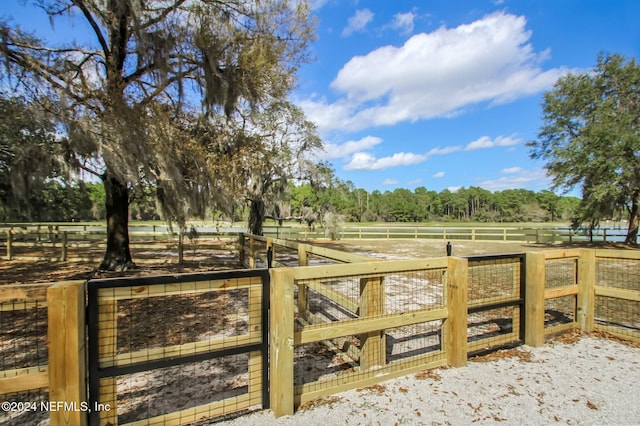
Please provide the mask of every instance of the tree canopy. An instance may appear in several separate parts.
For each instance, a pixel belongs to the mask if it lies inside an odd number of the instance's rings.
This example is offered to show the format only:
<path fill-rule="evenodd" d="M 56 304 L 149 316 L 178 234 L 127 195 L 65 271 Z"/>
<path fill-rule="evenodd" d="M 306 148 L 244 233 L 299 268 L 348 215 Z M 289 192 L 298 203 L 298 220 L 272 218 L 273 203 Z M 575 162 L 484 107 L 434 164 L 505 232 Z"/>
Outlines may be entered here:
<path fill-rule="evenodd" d="M 23 95 L 47 100 L 45 107 L 64 124 L 69 139 L 65 157 L 69 164 L 94 174 L 104 181 L 107 228 L 107 249 L 101 267 L 105 269 L 126 268 L 133 265 L 129 250 L 128 227 L 128 207 L 131 189 L 141 181 L 155 185 L 165 213 L 179 222 L 183 221 L 193 205 L 202 206 L 205 197 L 222 205 L 228 199 L 223 193 L 219 175 L 206 167 L 214 163 L 213 152 L 224 156 L 230 144 L 246 140 L 230 134 L 224 120 L 234 116 L 240 108 L 255 108 L 284 98 L 293 86 L 297 67 L 307 59 L 307 47 L 314 33 L 308 5 L 304 1 L 266 0 L 178 0 L 162 1 L 130 0 L 39 0 L 35 3 L 54 21 L 59 20 L 64 24 L 78 20 L 85 22 L 92 32 L 90 40 L 53 45 L 18 27 L 0 21 L 0 57 L 9 77 L 6 82 Z"/>
<path fill-rule="evenodd" d="M 556 188 L 582 187 L 582 201 L 576 223 L 589 222 L 595 227 L 600 220 L 613 217 L 615 211 L 625 207 L 629 223 L 626 243 L 636 243 L 640 221 L 640 69 L 634 58 L 627 59 L 620 55 L 599 55 L 596 66 L 592 71 L 576 74 L 569 74 L 559 79 L 552 90 L 545 94 L 543 108 L 543 125 L 537 139 L 529 143 L 532 157 L 546 160 L 546 166 Z"/>

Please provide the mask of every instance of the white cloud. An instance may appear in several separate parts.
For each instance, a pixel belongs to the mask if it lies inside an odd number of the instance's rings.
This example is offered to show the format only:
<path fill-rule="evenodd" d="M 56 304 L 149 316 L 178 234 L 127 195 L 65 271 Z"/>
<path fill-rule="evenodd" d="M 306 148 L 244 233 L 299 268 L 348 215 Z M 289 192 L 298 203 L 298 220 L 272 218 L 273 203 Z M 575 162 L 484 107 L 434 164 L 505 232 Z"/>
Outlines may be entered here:
<path fill-rule="evenodd" d="M 420 184 L 424 181 L 422 180 L 424 179 L 418 178 L 407 182 L 406 185 L 408 186 L 412 186 Z"/>
<path fill-rule="evenodd" d="M 441 171 L 436 173 L 431 177 L 436 178 L 441 178 L 445 176 L 445 172 Z"/>
<path fill-rule="evenodd" d="M 465 150 L 471 150 L 491 148 L 495 147 L 504 146 L 512 146 L 517 144 L 521 142 L 521 139 L 516 138 L 512 136 L 505 137 L 499 136 L 493 140 L 487 136 L 483 136 L 478 139 L 469 143 L 465 148 Z"/>
<path fill-rule="evenodd" d="M 382 142 L 382 138 L 371 136 L 367 136 L 357 141 L 350 141 L 340 144 L 335 144 L 329 143 L 325 144 L 326 158 L 329 159 L 346 157 L 354 153 L 370 149 Z"/>
<path fill-rule="evenodd" d="M 395 14 L 392 20 L 388 26 L 390 28 L 399 31 L 401 35 L 406 35 L 412 33 L 414 28 L 414 22 L 416 14 L 412 12 L 408 12 L 404 13 L 399 13 Z"/>
<path fill-rule="evenodd" d="M 309 117 L 318 124 L 320 130 L 341 129 L 356 131 L 372 126 L 395 124 L 399 122 L 453 116 L 461 113 L 471 105 L 486 102 L 493 104 L 504 103 L 548 89 L 567 70 L 561 69 L 543 70 L 540 65 L 548 56 L 548 51 L 536 52 L 530 42 L 531 32 L 527 30 L 525 17 L 497 12 L 469 24 L 451 28 L 442 27 L 430 33 L 421 33 L 410 37 L 403 46 L 383 46 L 363 56 L 355 56 L 345 64 L 330 86 L 344 95 L 332 104 L 325 99 L 305 101 L 302 106 Z M 345 30 L 347 34 L 364 27 L 374 17 L 372 12 L 358 11 Z"/>
<path fill-rule="evenodd" d="M 522 170 L 515 172 L 505 172 L 506 168 L 502 173 L 510 173 L 510 176 L 503 176 L 494 180 L 486 180 L 481 182 L 477 185 L 493 192 L 496 191 L 501 191 L 507 189 L 530 188 L 534 186 L 537 186 L 541 188 L 548 188 L 552 184 L 544 169 Z"/>
<path fill-rule="evenodd" d="M 355 15 L 349 18 L 347 27 L 344 28 L 342 32 L 342 36 L 348 36 L 355 32 L 364 30 L 365 26 L 373 20 L 374 14 L 371 10 L 367 9 L 362 9 L 356 11 Z"/>
<path fill-rule="evenodd" d="M 518 173 L 522 172 L 522 169 L 523 168 L 515 166 L 517 167 L 506 168 L 502 170 L 502 173 L 505 174 L 511 174 Z"/>
<path fill-rule="evenodd" d="M 394 154 L 388 157 L 377 158 L 368 153 L 362 152 L 358 152 L 353 155 L 351 162 L 344 167 L 345 170 L 381 170 L 401 166 L 414 164 L 422 162 L 426 160 L 428 156 L 423 154 L 405 153 L 403 152 Z"/>
<path fill-rule="evenodd" d="M 444 155 L 459 151 L 462 148 L 459 146 L 452 146 L 443 148 L 437 147 L 430 150 L 427 154 L 427 156 L 440 155 Z"/>
<path fill-rule="evenodd" d="M 400 182 L 396 179 L 385 179 L 382 183 L 382 185 L 388 186 L 391 185 L 396 185 Z"/>

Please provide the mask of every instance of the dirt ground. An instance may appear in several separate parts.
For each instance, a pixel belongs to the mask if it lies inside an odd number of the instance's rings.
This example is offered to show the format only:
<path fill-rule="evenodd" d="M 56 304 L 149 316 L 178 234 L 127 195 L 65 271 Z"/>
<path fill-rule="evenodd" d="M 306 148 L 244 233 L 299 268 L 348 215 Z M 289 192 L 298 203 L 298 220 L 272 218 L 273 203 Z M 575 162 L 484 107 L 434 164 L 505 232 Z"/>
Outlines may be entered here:
<path fill-rule="evenodd" d="M 200 253 L 196 261 L 188 259 L 182 264 L 178 264 L 174 261 L 168 261 L 165 253 L 157 252 L 157 262 L 140 264 L 135 269 L 123 272 L 110 272 L 97 270 L 99 262 L 52 262 L 19 260 L 1 260 L 0 265 L 0 285 L 51 282 L 70 280 L 83 280 L 95 278 L 127 277 L 200 272 L 241 267 L 236 260 L 230 258 L 231 253 L 227 252 L 220 256 L 213 251 L 206 259 L 206 263 L 201 261 L 203 257 Z M 390 259 L 410 259 L 446 256 L 446 241 L 442 240 L 413 239 L 401 240 L 344 240 L 332 241 L 323 239 L 310 241 L 312 244 L 362 255 Z M 488 254 L 515 253 L 558 248 L 590 247 L 624 249 L 639 249 L 635 247 L 621 244 L 586 243 L 574 244 L 537 244 L 513 242 L 461 241 L 452 240 L 452 255 L 457 256 L 466 256 Z M 147 251 L 144 257 L 149 257 Z M 134 252 L 134 263 L 136 257 Z"/>

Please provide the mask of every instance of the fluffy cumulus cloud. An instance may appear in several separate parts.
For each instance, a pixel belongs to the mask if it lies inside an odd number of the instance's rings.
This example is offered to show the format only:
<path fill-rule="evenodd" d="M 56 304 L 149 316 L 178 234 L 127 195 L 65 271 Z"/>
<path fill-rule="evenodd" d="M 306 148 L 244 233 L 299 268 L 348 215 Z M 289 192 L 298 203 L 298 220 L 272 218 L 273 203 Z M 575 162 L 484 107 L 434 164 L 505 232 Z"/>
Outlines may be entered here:
<path fill-rule="evenodd" d="M 368 136 L 356 141 L 349 141 L 339 144 L 335 144 L 329 143 L 325 144 L 325 151 L 327 159 L 343 158 L 359 152 L 369 150 L 382 142 L 382 139 L 374 136 Z"/>
<path fill-rule="evenodd" d="M 366 152 L 359 152 L 354 154 L 350 162 L 343 168 L 346 170 L 379 170 L 408 165 L 420 163 L 424 161 L 428 158 L 427 155 L 422 154 L 406 153 L 402 152 L 394 154 L 391 156 L 378 158 Z"/>
<path fill-rule="evenodd" d="M 321 130 L 340 129 L 353 131 L 380 125 L 392 125 L 400 122 L 451 116 L 458 114 L 471 105 L 486 102 L 493 104 L 504 103 L 548 89 L 567 70 L 559 69 L 542 70 L 541 63 L 548 57 L 548 52 L 535 52 L 529 41 L 531 34 L 526 28 L 526 18 L 498 11 L 471 23 L 452 28 L 442 27 L 430 33 L 422 33 L 412 36 L 401 46 L 383 46 L 365 55 L 354 57 L 343 66 L 331 85 L 341 96 L 334 103 L 323 99 L 310 99 L 302 104 L 308 116 L 318 124 Z M 345 30 L 346 35 L 363 28 L 373 19 L 373 13 L 365 9 L 356 13 Z M 397 25 L 409 23 L 409 16 L 396 18 Z"/>
<path fill-rule="evenodd" d="M 441 178 L 445 176 L 445 172 L 441 171 L 436 173 L 433 175 L 433 178 Z"/>
<path fill-rule="evenodd" d="M 373 20 L 374 14 L 371 10 L 367 9 L 363 9 L 361 10 L 357 10 L 354 16 L 350 17 L 348 20 L 348 25 L 343 29 L 342 34 L 344 36 L 348 36 L 355 32 L 361 31 Z"/>

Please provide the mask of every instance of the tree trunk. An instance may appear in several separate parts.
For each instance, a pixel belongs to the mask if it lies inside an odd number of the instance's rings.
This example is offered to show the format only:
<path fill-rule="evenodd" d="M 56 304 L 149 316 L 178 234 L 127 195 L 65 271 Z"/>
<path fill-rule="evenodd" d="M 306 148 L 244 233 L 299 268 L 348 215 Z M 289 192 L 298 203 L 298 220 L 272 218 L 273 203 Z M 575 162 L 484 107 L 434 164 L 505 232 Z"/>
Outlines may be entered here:
<path fill-rule="evenodd" d="M 136 267 L 132 260 L 129 246 L 128 223 L 128 214 L 129 192 L 127 186 L 107 171 L 103 178 L 106 198 L 105 205 L 106 209 L 107 229 L 107 245 L 105 255 L 99 269 L 112 271 L 116 270 L 122 271 Z"/>
<path fill-rule="evenodd" d="M 263 223 L 265 219 L 265 206 L 264 202 L 260 199 L 251 199 L 249 221 L 248 225 L 250 233 L 254 235 L 263 235 Z"/>
<path fill-rule="evenodd" d="M 627 235 L 624 243 L 631 244 L 636 244 L 637 242 L 638 232 L 640 224 L 640 213 L 637 198 L 632 201 L 629 218 L 629 222 Z"/>

